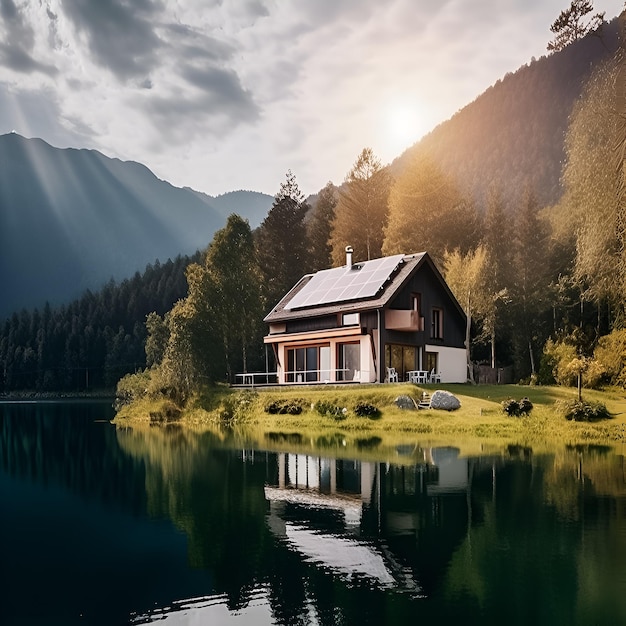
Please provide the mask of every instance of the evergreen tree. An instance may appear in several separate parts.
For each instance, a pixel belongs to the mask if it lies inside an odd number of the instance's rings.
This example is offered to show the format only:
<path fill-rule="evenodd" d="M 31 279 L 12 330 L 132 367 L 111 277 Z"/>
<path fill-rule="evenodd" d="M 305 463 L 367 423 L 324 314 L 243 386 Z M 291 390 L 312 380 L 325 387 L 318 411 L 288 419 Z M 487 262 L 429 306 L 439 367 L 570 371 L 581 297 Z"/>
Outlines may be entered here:
<path fill-rule="evenodd" d="M 593 10 L 593 4 L 592 0 L 572 0 L 570 6 L 561 12 L 550 28 L 551 32 L 556 36 L 548 43 L 547 48 L 550 51 L 559 51 L 574 42 L 583 37 L 588 33 L 597 30 L 601 28 L 605 13 L 597 13 L 591 16 L 589 15 Z"/>
<path fill-rule="evenodd" d="M 265 310 L 271 309 L 282 297 L 305 273 L 311 269 L 310 265 L 306 235 L 305 216 L 309 208 L 297 184 L 294 174 L 289 170 L 286 175 L 286 181 L 282 184 L 270 210 L 256 233 L 256 246 L 258 262 L 262 273 L 262 292 Z"/>
<path fill-rule="evenodd" d="M 364 148 L 346 177 L 345 182 L 339 193 L 339 197 L 332 226 L 331 243 L 333 264 L 340 267 L 345 261 L 345 248 L 350 244 L 354 249 L 354 261 L 372 259 L 382 256 L 383 232 L 387 222 L 389 193 L 391 186 L 391 176 L 387 168 L 383 168 L 379 160 L 370 148 Z"/>
<path fill-rule="evenodd" d="M 307 227 L 307 235 L 309 244 L 311 267 L 316 270 L 324 269 L 330 267 L 332 263 L 332 252 L 331 239 L 332 225 L 338 200 L 338 189 L 329 181 L 326 186 L 319 192 L 317 201 L 311 212 Z"/>
<path fill-rule="evenodd" d="M 539 218 L 539 207 L 535 196 L 531 190 L 527 188 L 524 200 L 518 211 L 515 235 L 514 268 L 511 295 L 512 320 L 515 328 L 514 342 L 518 375 L 523 376 L 530 370 L 531 375 L 536 374 L 536 360 L 535 355 L 538 347 L 542 346 L 547 338 L 541 328 L 540 315 L 549 305 L 546 287 L 549 283 L 550 264 L 546 262 L 546 252 L 549 248 L 548 243 L 549 232 L 546 223 Z"/>

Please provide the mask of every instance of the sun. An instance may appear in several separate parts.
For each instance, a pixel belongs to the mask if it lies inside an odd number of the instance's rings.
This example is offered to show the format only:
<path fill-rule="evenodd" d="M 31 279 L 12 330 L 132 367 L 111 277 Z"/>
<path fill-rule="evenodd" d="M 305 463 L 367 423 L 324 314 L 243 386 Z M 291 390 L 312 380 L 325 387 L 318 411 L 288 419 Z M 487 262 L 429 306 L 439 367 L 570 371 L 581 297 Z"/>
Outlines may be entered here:
<path fill-rule="evenodd" d="M 387 145 L 387 149 L 397 156 L 403 151 L 417 141 L 423 133 L 420 112 L 417 106 L 408 104 L 393 104 L 388 107 L 385 113 L 385 141 Z"/>

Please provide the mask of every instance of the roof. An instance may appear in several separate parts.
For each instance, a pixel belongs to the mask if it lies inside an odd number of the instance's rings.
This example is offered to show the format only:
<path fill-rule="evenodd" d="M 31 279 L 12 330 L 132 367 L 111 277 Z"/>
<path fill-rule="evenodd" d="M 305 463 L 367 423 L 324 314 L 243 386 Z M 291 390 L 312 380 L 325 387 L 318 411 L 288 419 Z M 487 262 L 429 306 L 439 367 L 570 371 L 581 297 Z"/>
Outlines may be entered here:
<path fill-rule="evenodd" d="M 288 292 L 264 319 L 265 322 L 278 322 L 346 312 L 357 312 L 366 310 L 383 308 L 397 293 L 418 267 L 425 263 L 431 265 L 437 275 L 440 275 L 427 253 L 423 252 L 418 254 L 385 257 L 355 264 L 361 266 L 359 272 L 372 270 L 372 283 L 368 283 L 371 288 L 364 293 L 375 293 L 366 297 L 355 297 L 354 290 L 348 293 L 349 297 L 340 300 L 334 299 L 328 302 L 318 302 L 307 306 L 307 302 L 317 302 L 306 297 L 307 292 L 311 295 L 315 290 L 315 283 L 320 284 L 324 279 L 338 277 L 346 274 L 350 270 L 345 266 L 306 275 Z M 389 271 L 384 275 L 384 266 Z M 450 291 L 451 298 L 456 302 Z M 382 270 L 377 273 L 376 268 Z"/>

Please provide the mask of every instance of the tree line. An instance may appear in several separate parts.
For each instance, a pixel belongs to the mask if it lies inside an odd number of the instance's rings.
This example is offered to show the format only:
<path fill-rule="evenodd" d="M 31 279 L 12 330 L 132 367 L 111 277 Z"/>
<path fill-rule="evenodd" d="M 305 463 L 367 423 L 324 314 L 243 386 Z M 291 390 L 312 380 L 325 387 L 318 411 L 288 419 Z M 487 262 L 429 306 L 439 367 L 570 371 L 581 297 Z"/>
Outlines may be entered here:
<path fill-rule="evenodd" d="M 0 393 L 20 390 L 55 391 L 81 391 L 113 387 L 120 377 L 145 366 L 146 315 L 154 311 L 165 313 L 179 299 L 185 296 L 187 289 L 185 269 L 190 263 L 200 258 L 200 253 L 190 257 L 178 257 L 162 264 L 158 261 L 119 284 L 112 280 L 97 292 L 88 291 L 80 298 L 65 306 L 53 307 L 48 303 L 41 309 L 17 311 L 0 326 Z"/>

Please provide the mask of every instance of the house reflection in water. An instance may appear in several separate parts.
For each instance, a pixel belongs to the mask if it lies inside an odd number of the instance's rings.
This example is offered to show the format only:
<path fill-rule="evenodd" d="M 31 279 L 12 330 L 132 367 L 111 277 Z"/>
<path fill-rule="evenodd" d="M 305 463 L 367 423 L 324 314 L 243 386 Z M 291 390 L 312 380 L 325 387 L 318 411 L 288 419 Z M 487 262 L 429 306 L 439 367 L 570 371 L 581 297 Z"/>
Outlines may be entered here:
<path fill-rule="evenodd" d="M 468 519 L 468 459 L 460 458 L 455 448 L 410 449 L 412 465 L 399 465 L 317 457 L 285 453 L 277 454 L 277 471 L 275 483 L 265 487 L 266 498 L 269 502 L 268 525 L 272 533 L 290 549 L 301 555 L 304 560 L 345 579 L 363 581 L 370 585 L 408 590 L 420 595 L 428 592 L 428 586 L 439 573 L 431 571 L 432 563 L 422 562 L 435 552 L 445 551 L 449 556 L 466 532 Z"/>

